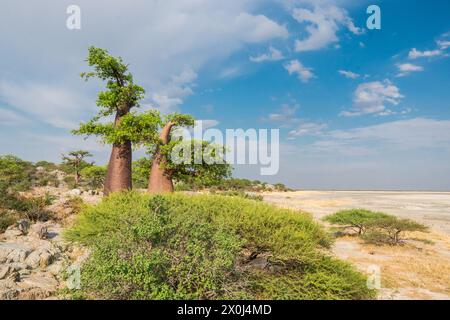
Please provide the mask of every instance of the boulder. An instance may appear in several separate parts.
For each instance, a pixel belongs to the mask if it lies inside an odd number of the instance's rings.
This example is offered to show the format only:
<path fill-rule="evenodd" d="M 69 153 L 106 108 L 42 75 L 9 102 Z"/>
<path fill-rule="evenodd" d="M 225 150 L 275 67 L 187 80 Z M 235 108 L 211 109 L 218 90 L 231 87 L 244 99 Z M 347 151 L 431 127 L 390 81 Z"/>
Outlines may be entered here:
<path fill-rule="evenodd" d="M 29 247 L 25 245 L 17 243 L 0 243 L 0 263 L 9 262 L 7 263 L 20 262 L 24 262 L 28 255 L 31 253 L 32 249 Z"/>
<path fill-rule="evenodd" d="M 72 196 L 80 196 L 82 193 L 83 192 L 79 189 L 71 189 L 73 190 L 69 191 L 69 194 Z"/>
<path fill-rule="evenodd" d="M 31 253 L 27 258 L 25 262 L 30 268 L 35 269 L 39 267 L 43 269 L 50 265 L 56 253 L 56 249 L 40 248 Z"/>
<path fill-rule="evenodd" d="M 26 219 L 22 219 L 17 222 L 17 228 L 21 233 L 23 235 L 29 234 L 28 233 L 30 226 L 30 222 Z"/>
<path fill-rule="evenodd" d="M 5 279 L 8 275 L 10 271 L 10 266 L 8 265 L 2 265 L 4 266 L 0 266 L 0 280 L 1 280 Z"/>

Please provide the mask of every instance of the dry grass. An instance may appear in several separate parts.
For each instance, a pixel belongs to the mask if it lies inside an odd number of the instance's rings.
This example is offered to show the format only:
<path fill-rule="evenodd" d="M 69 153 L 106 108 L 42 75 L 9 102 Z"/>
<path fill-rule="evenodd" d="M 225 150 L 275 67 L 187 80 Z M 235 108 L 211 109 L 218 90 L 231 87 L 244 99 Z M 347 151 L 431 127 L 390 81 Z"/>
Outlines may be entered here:
<path fill-rule="evenodd" d="M 444 295 L 450 299 L 450 237 L 434 233 L 425 234 L 423 233 L 411 233 L 407 234 L 407 239 L 420 239 L 420 241 L 416 240 L 407 240 L 405 244 L 400 246 L 378 246 L 366 244 L 361 240 L 350 236 L 338 239 L 335 252 L 338 256 L 351 262 L 358 266 L 364 272 L 369 265 L 376 265 L 380 267 L 381 273 L 381 281 L 382 287 L 395 290 L 408 291 L 406 298 L 417 299 L 433 298 L 433 293 L 437 293 L 440 298 Z"/>

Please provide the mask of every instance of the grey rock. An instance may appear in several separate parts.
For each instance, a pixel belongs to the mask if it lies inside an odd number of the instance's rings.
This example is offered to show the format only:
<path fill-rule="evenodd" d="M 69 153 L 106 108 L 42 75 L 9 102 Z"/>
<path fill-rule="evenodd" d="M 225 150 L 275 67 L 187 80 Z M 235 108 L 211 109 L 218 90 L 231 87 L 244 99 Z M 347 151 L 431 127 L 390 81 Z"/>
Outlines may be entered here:
<path fill-rule="evenodd" d="M 32 251 L 31 248 L 25 245 L 17 243 L 0 243 L 0 263 L 9 262 L 9 263 L 18 262 L 23 262 L 31 251 Z"/>
<path fill-rule="evenodd" d="M 0 280 L 2 280 L 6 278 L 10 271 L 10 266 L 8 265 L 2 265 L 4 266 L 0 266 Z"/>
<path fill-rule="evenodd" d="M 27 235 L 30 227 L 30 222 L 28 220 L 24 219 L 17 221 L 17 227 L 19 231 L 20 231 L 22 235 Z"/>
<path fill-rule="evenodd" d="M 13 300 L 17 298 L 19 296 L 20 292 L 18 289 L 14 289 L 14 288 L 12 289 L 7 289 L 1 290 L 0 288 L 0 300 Z"/>

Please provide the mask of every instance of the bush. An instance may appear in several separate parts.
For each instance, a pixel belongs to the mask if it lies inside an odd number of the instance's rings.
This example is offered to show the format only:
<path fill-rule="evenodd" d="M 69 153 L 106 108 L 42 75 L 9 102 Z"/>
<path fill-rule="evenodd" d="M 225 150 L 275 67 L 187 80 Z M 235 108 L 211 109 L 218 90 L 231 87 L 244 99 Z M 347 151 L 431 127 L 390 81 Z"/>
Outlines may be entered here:
<path fill-rule="evenodd" d="M 32 221 L 47 221 L 51 219 L 54 215 L 49 211 L 45 210 L 45 207 L 49 205 L 53 202 L 54 198 L 47 193 L 44 197 L 25 198 L 21 196 L 17 193 L 3 190 L 0 187 L 0 210 L 6 210 L 15 212 L 19 218 L 26 218 Z"/>
<path fill-rule="evenodd" d="M 263 196 L 255 194 L 251 194 L 240 190 L 236 190 L 234 191 L 227 191 L 216 193 L 223 196 L 227 196 L 238 197 L 251 200 L 259 201 L 263 201 Z M 211 192 L 214 194 L 217 192 Z"/>
<path fill-rule="evenodd" d="M 8 190 L 19 191 L 23 191 L 28 189 L 31 187 L 32 175 L 34 171 L 34 167 L 31 163 L 24 161 L 14 156 L 10 155 L 6 155 L 4 156 L 0 156 L 0 187 Z"/>
<path fill-rule="evenodd" d="M 401 219 L 394 216 L 379 212 L 375 212 L 363 209 L 352 209 L 338 212 L 324 218 L 325 221 L 342 226 L 345 228 L 353 228 L 367 243 L 381 244 L 386 243 L 395 245 L 400 244 L 402 232 L 407 231 L 427 231 L 427 227 L 414 221 L 407 219 Z"/>
<path fill-rule="evenodd" d="M 344 228 L 350 228 L 354 230 L 358 235 L 362 235 L 366 230 L 369 224 L 380 219 L 388 218 L 388 215 L 380 212 L 375 212 L 363 209 L 350 209 L 348 210 L 343 210 L 331 215 L 325 217 L 323 220 L 329 222 L 333 224 L 339 225 Z"/>
<path fill-rule="evenodd" d="M 17 220 L 17 218 L 12 214 L 6 211 L 4 211 L 0 210 L 0 233 L 2 233 L 10 226 L 14 224 Z"/>
<path fill-rule="evenodd" d="M 65 176 L 63 180 L 66 184 L 69 189 L 73 189 L 77 187 L 76 181 L 74 177 L 72 176 Z"/>
<path fill-rule="evenodd" d="M 87 187 L 95 190 L 102 189 L 104 185 L 105 180 L 107 171 L 107 166 L 96 166 L 92 165 L 83 169 L 81 172 L 81 177 L 82 175 L 83 182 Z"/>
<path fill-rule="evenodd" d="M 385 218 L 373 221 L 369 224 L 369 228 L 373 230 L 372 232 L 378 235 L 378 239 L 373 237 L 366 239 L 371 242 L 380 243 L 389 243 L 394 245 L 398 245 L 402 240 L 402 234 L 405 232 L 412 232 L 417 231 L 421 232 L 425 232 L 429 229 L 424 225 L 408 219 L 401 219 L 393 216 L 389 216 Z"/>
<path fill-rule="evenodd" d="M 321 227 L 305 214 L 235 197 L 204 195 L 190 196 L 179 194 L 153 196 L 129 192 L 110 195 L 98 205 L 86 207 L 77 218 L 73 227 L 65 233 L 67 239 L 81 243 L 91 248 L 91 255 L 81 268 L 82 292 L 85 298 L 124 299 L 347 299 L 358 299 L 373 298 L 374 292 L 366 288 L 366 279 L 351 266 L 324 254 L 324 249 L 330 246 L 330 239 Z M 263 269 L 252 264 L 258 257 L 267 263 Z"/>

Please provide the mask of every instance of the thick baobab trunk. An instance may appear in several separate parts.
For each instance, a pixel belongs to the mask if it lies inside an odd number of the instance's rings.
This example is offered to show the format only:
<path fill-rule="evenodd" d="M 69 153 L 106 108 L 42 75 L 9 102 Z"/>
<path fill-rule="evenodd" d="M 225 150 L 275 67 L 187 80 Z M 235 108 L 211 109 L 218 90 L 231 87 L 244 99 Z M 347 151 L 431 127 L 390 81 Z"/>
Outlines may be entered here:
<path fill-rule="evenodd" d="M 126 141 L 122 143 L 114 143 L 113 145 L 104 186 L 104 194 L 107 195 L 111 193 L 126 190 L 132 190 L 132 146 L 130 141 Z M 129 112 L 129 108 L 125 112 L 117 114 L 115 120 L 115 127 L 119 124 L 123 115 Z"/>
<path fill-rule="evenodd" d="M 148 191 L 150 193 L 169 193 L 174 191 L 174 188 L 172 178 L 169 172 L 163 168 L 164 163 L 167 161 L 166 156 L 158 149 L 157 149 L 153 158 L 153 161 L 150 173 Z M 161 132 L 160 137 L 162 144 L 165 145 L 169 143 L 170 139 L 170 133 L 172 128 L 174 124 L 169 122 L 169 123 L 165 125 Z"/>
<path fill-rule="evenodd" d="M 108 170 L 104 186 L 104 194 L 107 195 L 111 193 L 120 191 L 125 190 L 130 190 L 132 187 L 132 173 L 131 169 L 132 163 L 132 151 L 131 142 L 129 141 L 122 144 L 115 143 L 113 146 L 108 167 Z"/>

